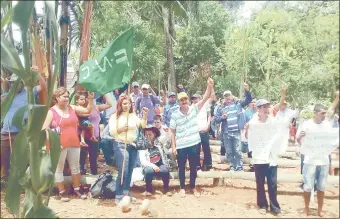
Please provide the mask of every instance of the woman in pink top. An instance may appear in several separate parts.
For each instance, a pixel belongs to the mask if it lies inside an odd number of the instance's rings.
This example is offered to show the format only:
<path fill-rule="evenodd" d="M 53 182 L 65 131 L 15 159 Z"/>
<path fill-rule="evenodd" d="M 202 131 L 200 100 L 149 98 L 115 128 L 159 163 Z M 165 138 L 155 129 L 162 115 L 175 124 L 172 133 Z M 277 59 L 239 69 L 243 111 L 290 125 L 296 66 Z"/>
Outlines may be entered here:
<path fill-rule="evenodd" d="M 93 175 L 97 175 L 97 153 L 99 149 L 99 141 L 95 142 L 91 137 L 90 133 L 86 132 L 85 137 L 85 143 L 89 146 L 87 147 L 83 147 L 81 148 L 80 157 L 80 169 L 82 174 L 86 174 L 85 165 L 85 160 L 87 156 L 88 153 L 89 155 L 90 167 L 92 176 Z M 111 107 L 112 105 L 110 98 L 107 97 L 107 95 L 102 96 L 104 97 L 106 104 L 99 104 L 94 106 L 91 113 L 87 114 L 82 114 L 79 116 L 84 117 L 88 117 L 88 119 L 91 123 L 93 125 L 94 131 L 94 137 L 99 140 L 100 134 L 99 124 L 101 119 L 100 116 L 100 112 L 105 110 Z"/>
<path fill-rule="evenodd" d="M 89 101 L 87 108 L 77 106 L 73 105 L 69 105 L 69 93 L 64 87 L 60 87 L 55 91 L 53 96 L 54 102 L 54 106 L 49 109 L 43 128 L 43 129 L 52 128 L 56 130 L 60 136 L 60 141 L 62 150 L 59 157 L 59 161 L 56 170 L 55 177 L 55 181 L 57 185 L 59 191 L 59 195 L 62 201 L 70 201 L 66 193 L 65 193 L 63 173 L 65 161 L 67 158 L 71 171 L 74 191 L 77 196 L 83 199 L 88 198 L 80 190 L 80 172 L 79 168 L 80 148 L 80 143 L 78 135 L 78 119 L 77 115 L 89 113 L 92 111 L 94 105 L 93 101 L 94 97 L 93 93 L 89 93 L 88 97 Z"/>

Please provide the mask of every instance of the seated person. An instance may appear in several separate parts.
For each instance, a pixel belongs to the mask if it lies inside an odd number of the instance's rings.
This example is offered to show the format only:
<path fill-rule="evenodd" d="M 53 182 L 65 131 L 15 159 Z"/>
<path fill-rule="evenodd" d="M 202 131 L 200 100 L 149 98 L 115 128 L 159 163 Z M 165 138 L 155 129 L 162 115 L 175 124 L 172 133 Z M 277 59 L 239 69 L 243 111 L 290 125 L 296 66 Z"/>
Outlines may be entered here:
<path fill-rule="evenodd" d="M 158 140 L 160 133 L 157 128 L 153 126 L 146 127 L 144 130 L 145 137 L 151 141 L 153 147 L 145 150 L 139 150 L 138 153 L 145 178 L 146 186 L 146 192 L 143 194 L 146 196 L 152 196 L 152 181 L 154 176 L 161 177 L 164 185 L 164 193 L 169 196 L 171 196 L 171 192 L 169 190 L 169 182 L 170 178 L 169 169 L 169 163 L 167 158 L 164 153 L 162 143 Z"/>
<path fill-rule="evenodd" d="M 177 163 L 176 156 L 173 155 L 171 144 L 171 133 L 168 128 L 163 127 L 162 122 L 162 117 L 159 115 L 155 115 L 154 118 L 154 127 L 158 129 L 160 133 L 160 137 L 157 139 L 162 143 L 163 149 L 163 150 L 169 161 L 169 165 L 170 171 L 173 171 L 177 170 Z"/>
<path fill-rule="evenodd" d="M 101 139 L 99 144 L 99 148 L 102 150 L 104 157 L 106 165 L 111 165 L 111 167 L 114 163 L 113 162 L 113 154 L 114 156 L 113 149 L 113 145 L 114 139 L 111 135 L 110 137 L 109 128 L 109 124 L 107 124 L 104 129 L 102 138 Z"/>

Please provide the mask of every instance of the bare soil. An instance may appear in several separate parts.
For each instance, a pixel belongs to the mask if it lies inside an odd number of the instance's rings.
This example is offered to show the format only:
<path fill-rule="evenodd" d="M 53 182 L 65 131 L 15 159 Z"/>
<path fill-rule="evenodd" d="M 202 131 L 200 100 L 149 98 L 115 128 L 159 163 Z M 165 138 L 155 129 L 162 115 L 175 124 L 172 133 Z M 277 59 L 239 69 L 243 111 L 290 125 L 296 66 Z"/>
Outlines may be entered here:
<path fill-rule="evenodd" d="M 112 200 L 107 200 L 91 199 L 83 200 L 72 198 L 70 202 L 65 203 L 61 202 L 54 197 L 51 198 L 49 206 L 62 218 L 74 217 L 85 218 L 127 218 L 144 217 L 167 218 L 206 218 L 210 217 L 221 218 L 273 218 L 277 217 L 290 218 L 305 218 L 302 191 L 297 183 L 278 183 L 278 200 L 281 206 L 282 212 L 279 216 L 275 216 L 270 213 L 262 214 L 258 211 L 256 204 L 256 185 L 254 181 L 238 180 L 225 180 L 225 186 L 212 186 L 212 179 L 197 179 L 198 188 L 201 192 L 201 197 L 197 198 L 188 192 L 186 198 L 181 198 L 177 193 L 179 190 L 179 184 L 178 180 L 171 180 L 171 185 L 173 196 L 169 197 L 162 194 L 162 181 L 154 181 L 154 196 L 150 198 L 149 214 L 145 216 L 140 215 L 140 205 L 144 197 L 140 194 L 144 192 L 145 186 L 143 182 L 137 184 L 132 190 L 133 195 L 137 198 L 138 202 L 131 205 L 131 210 L 126 213 L 122 213 L 120 208 L 116 206 Z M 324 217 L 329 218 L 339 218 L 339 190 L 338 186 L 328 186 L 325 196 L 324 207 Z M 14 218 L 8 212 L 4 203 L 4 192 L 1 192 L 1 218 Z M 277 174 L 284 173 L 297 173 L 300 171 L 296 168 L 280 168 Z M 312 215 L 307 218 L 313 218 L 317 217 L 317 205 L 315 196 L 315 202 L 311 204 L 311 211 Z M 226 165 L 216 165 L 218 169 L 212 170 L 215 171 L 225 169 Z"/>

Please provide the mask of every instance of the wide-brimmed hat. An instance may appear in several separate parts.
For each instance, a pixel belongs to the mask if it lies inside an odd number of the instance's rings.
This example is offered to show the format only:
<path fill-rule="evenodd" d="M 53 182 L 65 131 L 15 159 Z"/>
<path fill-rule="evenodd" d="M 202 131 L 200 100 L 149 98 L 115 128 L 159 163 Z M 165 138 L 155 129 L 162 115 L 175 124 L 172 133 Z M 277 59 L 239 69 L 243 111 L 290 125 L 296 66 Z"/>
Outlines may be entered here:
<path fill-rule="evenodd" d="M 159 130 L 159 128 L 158 130 L 155 126 L 151 125 L 147 125 L 145 129 L 144 130 L 144 134 L 146 130 L 147 131 L 152 131 L 155 135 L 156 139 L 158 136 L 159 138 L 161 134 Z"/>

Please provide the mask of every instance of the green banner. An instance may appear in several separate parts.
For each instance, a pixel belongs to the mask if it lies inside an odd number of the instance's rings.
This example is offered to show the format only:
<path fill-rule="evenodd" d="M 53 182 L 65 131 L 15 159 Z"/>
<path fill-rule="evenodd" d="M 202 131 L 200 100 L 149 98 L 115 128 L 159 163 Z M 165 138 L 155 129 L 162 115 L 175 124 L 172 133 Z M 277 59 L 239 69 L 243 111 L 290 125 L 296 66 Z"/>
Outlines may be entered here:
<path fill-rule="evenodd" d="M 90 60 L 85 62 L 80 66 L 79 79 L 78 83 L 88 90 L 88 91 L 97 92 L 101 94 L 104 94 L 114 90 L 122 87 L 124 83 L 129 83 L 131 79 L 132 67 L 133 40 L 134 34 L 134 29 L 135 28 L 131 27 L 115 39 L 109 46 L 102 50 L 98 56 L 94 60 Z"/>

